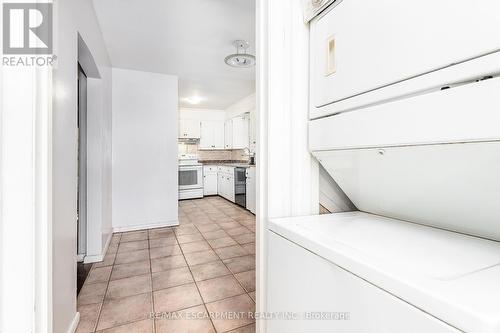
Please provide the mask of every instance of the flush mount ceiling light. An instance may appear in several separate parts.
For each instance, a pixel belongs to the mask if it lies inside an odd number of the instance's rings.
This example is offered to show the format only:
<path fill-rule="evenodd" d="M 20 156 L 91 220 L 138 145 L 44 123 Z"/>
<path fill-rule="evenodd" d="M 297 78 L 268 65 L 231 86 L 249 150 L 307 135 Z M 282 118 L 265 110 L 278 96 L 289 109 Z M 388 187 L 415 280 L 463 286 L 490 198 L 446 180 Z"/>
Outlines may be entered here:
<path fill-rule="evenodd" d="M 198 104 L 204 100 L 204 98 L 197 96 L 191 96 L 193 97 L 188 97 L 181 99 L 184 101 L 190 104 L 194 105 Z"/>
<path fill-rule="evenodd" d="M 254 66 L 256 61 L 253 55 L 246 53 L 249 46 L 249 42 L 242 40 L 237 40 L 232 43 L 236 48 L 236 53 L 229 55 L 225 58 L 225 63 L 232 67 L 242 68 L 246 68 Z"/>

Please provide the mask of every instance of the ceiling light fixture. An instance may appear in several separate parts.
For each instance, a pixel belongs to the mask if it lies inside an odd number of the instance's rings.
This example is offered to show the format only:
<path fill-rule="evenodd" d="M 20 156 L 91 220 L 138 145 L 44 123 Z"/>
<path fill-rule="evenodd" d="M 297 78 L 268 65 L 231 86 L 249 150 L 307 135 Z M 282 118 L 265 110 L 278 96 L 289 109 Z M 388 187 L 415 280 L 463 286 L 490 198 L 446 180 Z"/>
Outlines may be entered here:
<path fill-rule="evenodd" d="M 193 97 L 188 97 L 181 99 L 184 101 L 190 104 L 194 105 L 198 104 L 204 100 L 204 98 L 197 96 L 191 96 Z"/>
<path fill-rule="evenodd" d="M 242 40 L 237 40 L 232 43 L 236 48 L 236 53 L 228 55 L 225 59 L 226 64 L 232 67 L 242 68 L 246 68 L 254 66 L 256 62 L 255 56 L 247 53 L 247 50 L 249 46 L 249 42 Z"/>

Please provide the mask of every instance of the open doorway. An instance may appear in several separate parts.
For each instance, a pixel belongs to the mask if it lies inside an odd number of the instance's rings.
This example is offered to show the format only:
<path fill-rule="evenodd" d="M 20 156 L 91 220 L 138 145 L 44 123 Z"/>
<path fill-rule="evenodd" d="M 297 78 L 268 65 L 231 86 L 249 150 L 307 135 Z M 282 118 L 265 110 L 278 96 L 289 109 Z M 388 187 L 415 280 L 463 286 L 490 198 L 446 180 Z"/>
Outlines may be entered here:
<path fill-rule="evenodd" d="M 84 258 L 86 254 L 87 240 L 87 76 L 82 67 L 78 63 L 78 75 L 77 79 L 78 93 L 77 123 L 78 139 L 78 170 L 77 174 L 78 178 L 77 183 L 77 252 L 78 256 L 77 271 L 77 293 L 79 292 L 86 278 L 91 267 L 91 264 L 84 264 Z"/>

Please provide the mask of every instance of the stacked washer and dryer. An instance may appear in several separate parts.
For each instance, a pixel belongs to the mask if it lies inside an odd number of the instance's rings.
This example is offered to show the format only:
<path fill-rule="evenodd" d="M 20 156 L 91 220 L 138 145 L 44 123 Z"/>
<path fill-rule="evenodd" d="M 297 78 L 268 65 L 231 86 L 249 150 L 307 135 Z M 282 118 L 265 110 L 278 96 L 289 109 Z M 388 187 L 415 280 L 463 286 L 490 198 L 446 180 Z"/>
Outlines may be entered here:
<path fill-rule="evenodd" d="M 328 2 L 309 0 L 322 9 L 313 15 L 310 24 L 310 103 L 309 140 L 310 150 L 359 211 L 316 216 L 277 219 L 270 221 L 268 233 L 267 300 L 268 311 L 302 314 L 297 320 L 269 320 L 267 332 L 371 332 L 395 333 L 406 332 L 500 332 L 500 76 L 500 3 L 496 1 L 428 0 L 416 1 L 382 0 L 376 1 L 348 0 Z"/>

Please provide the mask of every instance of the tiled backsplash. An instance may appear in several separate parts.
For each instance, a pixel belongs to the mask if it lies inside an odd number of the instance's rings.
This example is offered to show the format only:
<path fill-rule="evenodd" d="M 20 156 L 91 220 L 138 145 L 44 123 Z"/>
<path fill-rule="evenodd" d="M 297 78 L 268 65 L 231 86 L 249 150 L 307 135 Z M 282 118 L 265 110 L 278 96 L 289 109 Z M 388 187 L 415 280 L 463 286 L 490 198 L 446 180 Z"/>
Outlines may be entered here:
<path fill-rule="evenodd" d="M 179 154 L 197 154 L 200 161 L 207 160 L 218 160 L 225 161 L 229 160 L 244 161 L 248 161 L 249 159 L 248 155 L 245 152 L 245 150 L 198 150 L 198 144 L 179 143 L 179 147 L 178 148 Z"/>

